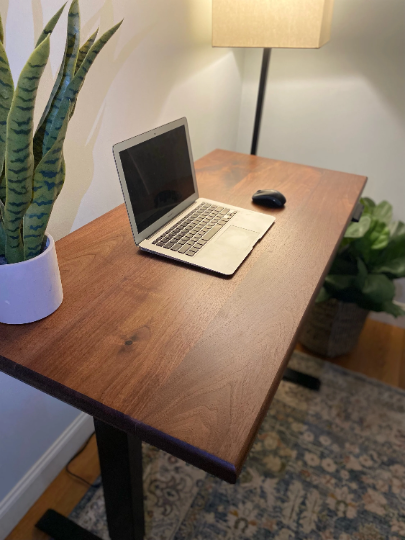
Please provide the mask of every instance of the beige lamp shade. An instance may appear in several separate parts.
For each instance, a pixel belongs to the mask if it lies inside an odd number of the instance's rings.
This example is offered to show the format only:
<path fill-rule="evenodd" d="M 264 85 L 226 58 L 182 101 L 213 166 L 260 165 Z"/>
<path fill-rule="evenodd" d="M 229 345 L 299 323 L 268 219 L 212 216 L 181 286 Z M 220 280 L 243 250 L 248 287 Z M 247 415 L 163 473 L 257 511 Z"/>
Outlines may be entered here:
<path fill-rule="evenodd" d="M 224 47 L 294 48 L 319 48 L 329 41 L 333 7 L 334 0 L 213 0 L 213 46 Z"/>

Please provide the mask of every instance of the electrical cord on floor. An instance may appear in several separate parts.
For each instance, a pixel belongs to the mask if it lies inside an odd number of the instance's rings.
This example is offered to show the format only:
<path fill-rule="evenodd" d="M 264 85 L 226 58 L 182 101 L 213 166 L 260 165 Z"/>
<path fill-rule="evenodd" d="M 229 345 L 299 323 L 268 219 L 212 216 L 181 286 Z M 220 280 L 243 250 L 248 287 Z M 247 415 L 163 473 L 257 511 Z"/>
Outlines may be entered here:
<path fill-rule="evenodd" d="M 91 488 L 97 488 L 101 486 L 101 481 L 96 482 L 92 484 L 92 483 L 89 482 L 84 478 L 72 472 L 69 467 L 74 460 L 84 451 L 90 442 L 90 441 L 95 434 L 95 432 L 93 432 L 88 438 L 83 445 L 75 454 L 69 461 L 65 467 L 66 472 L 71 476 L 77 479 L 85 484 Z"/>

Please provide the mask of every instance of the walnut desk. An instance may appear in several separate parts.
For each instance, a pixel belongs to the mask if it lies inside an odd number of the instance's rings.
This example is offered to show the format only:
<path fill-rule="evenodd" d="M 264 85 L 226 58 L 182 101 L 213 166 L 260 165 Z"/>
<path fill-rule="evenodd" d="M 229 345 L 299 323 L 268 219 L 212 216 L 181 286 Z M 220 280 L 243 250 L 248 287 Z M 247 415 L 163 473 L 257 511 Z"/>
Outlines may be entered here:
<path fill-rule="evenodd" d="M 24 326 L 0 325 L 0 370 L 93 416 L 95 421 L 111 540 L 141 539 L 143 533 L 140 441 L 146 441 L 229 482 L 236 481 L 261 422 L 272 400 L 295 344 L 305 313 L 316 295 L 366 182 L 365 177 L 220 150 L 216 150 L 196 162 L 200 195 L 217 201 L 273 214 L 277 221 L 233 276 L 227 278 L 138 250 L 134 244 L 124 204 L 57 242 L 57 249 L 65 298 L 59 310 L 44 320 Z M 253 205 L 250 198 L 256 189 L 276 188 L 286 195 L 287 203 L 284 209 L 271 210 Z M 54 533 L 56 540 L 68 538 L 96 538 L 89 533 L 73 530 L 68 536 Z"/>

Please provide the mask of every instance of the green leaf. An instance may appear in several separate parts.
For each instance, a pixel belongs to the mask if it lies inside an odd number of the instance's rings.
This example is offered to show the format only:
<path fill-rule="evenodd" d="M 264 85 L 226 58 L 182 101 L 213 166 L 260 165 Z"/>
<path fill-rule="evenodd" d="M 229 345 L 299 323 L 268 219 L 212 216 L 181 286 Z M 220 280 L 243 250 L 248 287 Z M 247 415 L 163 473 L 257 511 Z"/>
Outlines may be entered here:
<path fill-rule="evenodd" d="M 54 119 L 57 115 L 64 98 L 65 92 L 74 75 L 77 58 L 79 50 L 80 34 L 80 17 L 78 0 L 73 0 L 68 13 L 68 24 L 66 45 L 62 62 L 55 82 L 46 106 L 38 125 L 34 140 L 34 144 L 35 164 L 39 163 L 43 156 L 50 148 L 56 140 L 56 136 L 51 145 L 48 145 L 48 139 Z"/>
<path fill-rule="evenodd" d="M 392 280 L 405 275 L 405 224 L 401 222 L 391 223 L 392 209 L 391 205 L 385 201 L 376 206 L 373 200 L 364 197 L 361 202 L 364 206 L 363 216 L 358 224 L 351 224 L 340 246 L 324 284 L 325 291 L 332 297 L 344 302 L 353 302 L 365 309 L 376 311 L 385 311 L 396 316 L 404 315 L 403 310 L 393 302 L 395 288 Z"/>
<path fill-rule="evenodd" d="M 389 238 L 389 229 L 383 221 L 378 221 L 376 225 L 370 233 L 371 250 L 381 250 L 385 248 L 388 244 Z"/>
<path fill-rule="evenodd" d="M 392 205 L 386 201 L 383 201 L 373 208 L 373 217 L 379 221 L 383 222 L 387 225 L 391 222 L 392 218 Z"/>
<path fill-rule="evenodd" d="M 65 92 L 63 101 L 53 122 L 52 125 L 49 137 L 47 139 L 46 147 L 48 150 L 56 140 L 58 132 L 62 125 L 71 103 L 75 107 L 77 96 L 84 82 L 86 76 L 95 59 L 105 45 L 118 29 L 122 23 L 122 21 L 106 32 L 93 44 L 77 72 L 69 84 Z"/>
<path fill-rule="evenodd" d="M 24 217 L 23 233 L 24 243 L 24 257 L 26 261 L 40 254 L 42 248 L 44 236 L 51 212 L 55 201 L 62 187 L 65 177 L 64 166 L 62 166 L 63 156 L 63 144 L 65 139 L 69 118 L 67 116 L 59 133 L 57 140 L 51 149 L 47 152 L 38 165 L 35 170 L 33 185 L 33 199 Z"/>
<path fill-rule="evenodd" d="M 401 221 L 397 221 L 389 224 L 388 229 L 389 227 L 390 237 L 390 241 L 399 237 L 405 237 L 405 224 Z"/>
<path fill-rule="evenodd" d="M 383 249 L 387 246 L 389 237 L 389 230 L 385 223 L 377 221 L 376 219 L 372 218 L 370 227 L 367 232 L 362 238 L 356 239 L 349 245 L 350 253 L 353 257 L 360 256 L 366 265 L 372 264 L 373 260 L 380 257 L 378 251 Z"/>
<path fill-rule="evenodd" d="M 6 237 L 3 220 L 4 210 L 4 205 L 2 201 L 0 199 L 0 256 L 3 257 L 5 256 L 5 247 Z"/>
<path fill-rule="evenodd" d="M 80 49 L 78 55 L 77 61 L 75 69 L 75 73 L 77 72 L 79 68 L 82 64 L 89 50 L 93 44 L 97 35 L 98 31 L 98 29 L 97 29 L 84 44 Z M 70 112 L 70 119 L 73 115 L 76 107 L 76 100 Z"/>
<path fill-rule="evenodd" d="M 88 52 L 92 46 L 96 38 L 98 32 L 98 28 L 83 45 L 79 50 L 79 51 L 75 68 L 75 73 L 76 73 L 82 64 Z"/>
<path fill-rule="evenodd" d="M 324 286 L 322 286 L 318 294 L 315 302 L 318 303 L 320 303 L 326 301 L 331 298 L 331 294 L 328 292 Z"/>
<path fill-rule="evenodd" d="M 354 275 L 358 272 L 358 268 L 357 261 L 352 259 L 348 259 L 345 257 L 345 253 L 342 252 L 336 256 L 331 266 L 329 274 L 337 274 Z"/>
<path fill-rule="evenodd" d="M 386 274 L 391 279 L 395 279 L 405 277 L 405 254 L 404 256 L 394 259 L 388 261 L 378 266 L 373 267 L 373 273 L 377 273 Z"/>
<path fill-rule="evenodd" d="M 363 215 L 367 214 L 372 215 L 374 207 L 375 207 L 375 203 L 372 199 L 365 197 L 360 199 L 361 204 L 364 206 Z"/>
<path fill-rule="evenodd" d="M 358 256 L 357 261 L 358 274 L 355 281 L 355 285 L 358 289 L 362 290 L 365 285 L 368 274 L 368 271 L 366 266 L 360 257 L 359 258 Z"/>
<path fill-rule="evenodd" d="M 2 221 L 0 221 L 0 256 L 3 257 L 5 256 L 5 248 L 6 236 L 4 228 Z"/>
<path fill-rule="evenodd" d="M 381 309 L 378 311 L 383 311 L 388 313 L 394 316 L 395 317 L 405 316 L 405 312 L 400 306 L 395 303 L 390 301 L 386 301 L 381 305 Z"/>
<path fill-rule="evenodd" d="M 3 167 L 3 171 L 0 176 L 0 202 L 5 203 L 6 191 L 5 178 L 4 169 Z"/>
<path fill-rule="evenodd" d="M 0 42 L 3 43 L 4 43 L 4 32 L 2 23 L 1 14 L 0 17 Z"/>
<path fill-rule="evenodd" d="M 363 215 L 358 222 L 354 222 L 349 225 L 345 233 L 344 238 L 350 238 L 355 239 L 363 237 L 369 229 L 371 224 L 371 220 L 370 216 Z"/>
<path fill-rule="evenodd" d="M 6 233 L 6 256 L 8 263 L 15 263 L 23 260 L 23 248 L 21 236 L 21 227 L 24 214 L 30 203 L 32 195 L 32 178 L 34 166 L 32 143 L 34 108 L 39 82 L 47 62 L 50 48 L 48 36 L 33 52 L 21 72 L 13 98 L 7 122 L 7 143 L 5 164 L 6 184 L 6 200 L 4 214 L 4 221 Z"/>
<path fill-rule="evenodd" d="M 57 23 L 66 5 L 66 2 L 50 20 L 46 25 L 43 30 L 37 41 L 36 46 L 37 47 L 47 36 L 51 34 Z"/>
<path fill-rule="evenodd" d="M 405 254 L 405 224 L 399 221 L 394 223 L 390 224 L 389 228 L 390 234 L 387 247 L 384 250 L 380 255 L 375 261 L 375 265 L 378 266 L 390 261 L 400 258 Z"/>
<path fill-rule="evenodd" d="M 383 274 L 369 274 L 365 280 L 365 284 L 362 290 L 363 295 L 369 300 L 374 303 L 381 303 L 386 301 L 390 301 L 394 298 L 395 292 L 395 288 L 393 282 Z"/>
<path fill-rule="evenodd" d="M 354 285 L 355 280 L 355 276 L 347 275 L 328 275 L 325 279 L 325 284 L 327 287 L 328 291 L 333 290 L 340 291 L 346 289 Z"/>
<path fill-rule="evenodd" d="M 11 105 L 14 92 L 14 85 L 6 52 L 1 42 L 0 45 L 0 186 L 3 186 L 3 192 L 0 191 L 0 198 L 5 199 L 5 184 L 3 180 L 4 176 L 3 172 L 6 147 L 6 142 L 7 120 Z"/>

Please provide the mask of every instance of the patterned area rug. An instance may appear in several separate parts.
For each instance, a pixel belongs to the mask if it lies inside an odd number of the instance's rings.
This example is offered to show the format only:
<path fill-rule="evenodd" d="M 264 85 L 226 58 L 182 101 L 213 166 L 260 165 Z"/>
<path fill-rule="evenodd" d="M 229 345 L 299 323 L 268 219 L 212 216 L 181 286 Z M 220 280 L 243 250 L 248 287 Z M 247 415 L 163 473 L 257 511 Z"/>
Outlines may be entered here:
<path fill-rule="evenodd" d="M 321 378 L 322 386 L 319 394 L 282 381 L 262 426 L 237 485 L 230 485 L 148 445 L 144 445 L 144 483 L 148 540 L 268 540 L 397 540 L 405 538 L 405 392 L 300 353 L 294 353 L 289 366 Z M 91 488 L 71 515 L 75 521 L 106 540 L 108 539 L 102 489 Z"/>

